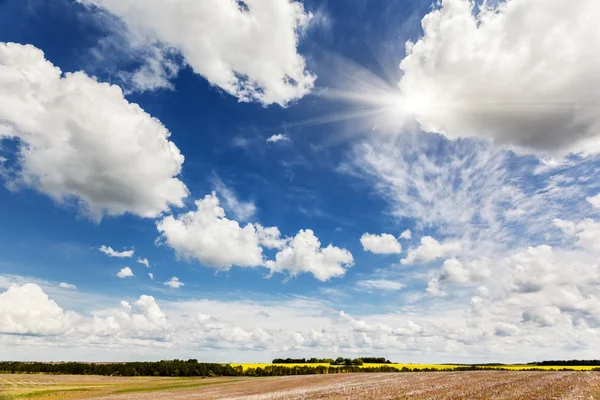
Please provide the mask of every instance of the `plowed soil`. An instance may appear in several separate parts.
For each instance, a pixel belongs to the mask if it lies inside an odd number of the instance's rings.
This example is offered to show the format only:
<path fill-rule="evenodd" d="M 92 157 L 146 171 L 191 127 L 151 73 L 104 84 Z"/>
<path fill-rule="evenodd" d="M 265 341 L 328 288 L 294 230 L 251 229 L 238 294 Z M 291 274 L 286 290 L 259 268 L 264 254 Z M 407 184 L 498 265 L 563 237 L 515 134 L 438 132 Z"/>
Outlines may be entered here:
<path fill-rule="evenodd" d="M 254 400 L 359 399 L 363 400 L 422 399 L 571 399 L 600 400 L 600 372 L 536 372 L 478 371 L 472 372 L 392 373 L 382 374 L 374 373 L 273 377 L 269 378 L 132 378 L 80 376 L 24 375 L 0 375 L 0 399 L 19 399 L 24 398 L 47 399 L 104 399 L 108 400 L 131 399 L 195 399 L 212 400 L 217 399 Z"/>

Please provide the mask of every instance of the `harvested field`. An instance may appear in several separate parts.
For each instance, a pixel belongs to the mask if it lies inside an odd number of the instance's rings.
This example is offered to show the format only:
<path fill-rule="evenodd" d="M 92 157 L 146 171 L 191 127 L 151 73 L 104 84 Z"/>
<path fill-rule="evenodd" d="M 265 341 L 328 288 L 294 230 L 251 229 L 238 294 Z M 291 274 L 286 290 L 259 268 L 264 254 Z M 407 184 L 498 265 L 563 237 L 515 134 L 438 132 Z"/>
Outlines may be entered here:
<path fill-rule="evenodd" d="M 232 384 L 240 381 L 240 378 L 173 378 L 151 377 L 119 377 L 97 376 L 64 375 L 24 374 L 0 374 L 0 400 L 33 398 L 38 399 L 75 399 L 102 398 L 108 396 L 125 399 L 129 398 L 133 395 L 142 393 L 149 398 L 155 398 L 148 395 L 155 392 L 164 393 L 169 391 L 192 390 L 215 385 Z M 156 398 L 161 398 L 160 394 Z"/>
<path fill-rule="evenodd" d="M 0 399 L 20 399 L 24 398 L 47 399 L 104 399 L 108 400 L 129 399 L 234 399 L 239 400 L 362 399 L 368 400 L 383 399 L 558 399 L 600 399 L 600 372 L 542 372 L 478 371 L 474 372 L 391 373 L 292 376 L 265 378 L 131 378 L 82 376 L 22 375 L 0 375 Z"/>

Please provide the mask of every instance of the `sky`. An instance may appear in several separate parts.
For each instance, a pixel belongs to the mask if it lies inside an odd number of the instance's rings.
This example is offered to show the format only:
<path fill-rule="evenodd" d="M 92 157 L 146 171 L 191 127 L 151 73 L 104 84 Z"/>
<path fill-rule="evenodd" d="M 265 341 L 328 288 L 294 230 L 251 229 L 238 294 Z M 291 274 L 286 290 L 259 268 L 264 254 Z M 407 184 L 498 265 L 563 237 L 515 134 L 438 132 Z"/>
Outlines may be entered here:
<path fill-rule="evenodd" d="M 600 11 L 597 0 L 438 0 L 340 0 L 0 0 L 0 355 L 7 360 L 130 361 L 180 358 L 224 362 L 267 362 L 276 357 L 383 356 L 398 362 L 509 362 L 600 357 L 600 102 L 600 35 L 595 18 Z"/>

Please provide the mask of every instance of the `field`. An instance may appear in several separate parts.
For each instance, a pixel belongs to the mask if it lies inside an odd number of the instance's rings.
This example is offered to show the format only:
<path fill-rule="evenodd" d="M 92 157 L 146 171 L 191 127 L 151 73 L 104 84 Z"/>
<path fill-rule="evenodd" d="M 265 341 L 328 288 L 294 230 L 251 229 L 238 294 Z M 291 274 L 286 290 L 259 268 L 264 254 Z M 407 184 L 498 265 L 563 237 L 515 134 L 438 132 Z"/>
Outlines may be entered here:
<path fill-rule="evenodd" d="M 564 369 L 582 371 L 590 371 L 595 368 L 600 368 L 597 366 L 544 366 L 522 365 L 504 365 L 500 366 L 482 366 L 482 368 L 503 369 L 513 370 L 517 371 L 538 370 L 558 371 Z M 411 369 L 417 369 L 421 370 L 425 369 L 444 370 L 450 370 L 462 366 L 458 365 L 434 364 L 376 364 L 365 363 L 360 368 L 387 366 L 393 367 L 400 370 L 404 367 Z M 330 365 L 325 363 L 303 364 L 272 364 L 264 363 L 262 364 L 230 364 L 233 366 L 242 366 L 244 370 L 251 368 L 263 368 L 274 365 L 291 367 L 298 366 L 328 366 Z"/>
<path fill-rule="evenodd" d="M 142 378 L 54 375 L 0 375 L 0 399 L 53 399 L 57 400 L 78 399 L 116 400 L 123 399 L 171 399 L 175 400 L 194 399 L 276 400 L 327 399 L 335 400 L 350 399 L 372 400 L 431 399 L 583 399 L 600 400 L 600 372 L 556 372 L 476 371 L 467 372 L 389 373 L 288 376 L 264 378 Z"/>
<path fill-rule="evenodd" d="M 378 364 L 364 363 L 360 368 L 373 367 L 375 368 L 383 366 L 388 366 L 393 367 L 398 369 L 402 369 L 402 367 L 422 369 L 426 369 L 427 368 L 441 370 L 452 369 L 456 367 L 455 365 L 424 364 Z M 292 363 L 280 364 L 260 363 L 254 364 L 250 363 L 242 364 L 238 364 L 232 363 L 231 366 L 242 366 L 244 370 L 251 368 L 264 368 L 268 366 L 280 366 L 284 367 L 305 366 L 315 367 L 318 366 L 330 366 L 330 363 L 297 363 L 299 364 Z"/>
<path fill-rule="evenodd" d="M 502 366 L 487 366 L 486 368 L 500 369 L 509 370 L 519 371 L 536 370 L 557 371 L 564 370 L 587 371 L 591 371 L 600 367 L 596 366 L 543 366 L 521 365 L 504 365 Z"/>
<path fill-rule="evenodd" d="M 113 397 L 125 399 L 140 394 L 147 396 L 156 393 L 163 393 L 171 391 L 193 391 L 217 385 L 233 384 L 242 380 L 238 378 L 173 378 L 151 377 L 117 377 L 95 376 L 64 375 L 26 374 L 0 374 L 0 400 L 33 398 L 38 399 L 60 399 L 109 398 Z"/>

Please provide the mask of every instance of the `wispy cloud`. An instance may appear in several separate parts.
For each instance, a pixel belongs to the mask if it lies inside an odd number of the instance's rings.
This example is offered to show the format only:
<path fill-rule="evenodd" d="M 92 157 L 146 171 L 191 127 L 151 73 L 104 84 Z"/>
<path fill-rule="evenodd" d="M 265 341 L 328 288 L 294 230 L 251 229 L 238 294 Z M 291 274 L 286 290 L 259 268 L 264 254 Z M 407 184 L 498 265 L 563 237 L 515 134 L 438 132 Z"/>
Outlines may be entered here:
<path fill-rule="evenodd" d="M 123 258 L 130 258 L 134 255 L 134 250 L 130 250 L 118 251 L 114 250 L 110 247 L 108 247 L 104 245 L 102 245 L 98 250 L 110 257 Z"/>
<path fill-rule="evenodd" d="M 61 282 L 59 285 L 60 288 L 75 290 L 77 289 L 76 285 L 67 283 L 65 282 Z"/>
<path fill-rule="evenodd" d="M 233 214 L 236 219 L 243 221 L 247 221 L 255 215 L 257 211 L 256 205 L 251 201 L 240 201 L 234 191 L 222 181 L 216 174 L 213 178 L 213 184 L 221 199 L 223 199 L 225 209 Z"/>
<path fill-rule="evenodd" d="M 356 286 L 361 290 L 374 291 L 396 291 L 401 290 L 406 286 L 400 282 L 391 280 L 381 279 L 377 279 L 375 280 L 361 280 L 356 282 Z"/>
<path fill-rule="evenodd" d="M 150 268 L 150 266 L 149 262 L 147 258 L 138 258 L 137 261 L 139 263 L 146 266 L 148 268 Z"/>
<path fill-rule="evenodd" d="M 269 143 L 275 143 L 283 141 L 291 141 L 291 140 L 287 135 L 281 134 L 275 134 L 267 138 L 266 142 Z"/>
<path fill-rule="evenodd" d="M 437 135 L 409 134 L 389 140 L 375 140 L 357 145 L 350 160 L 339 169 L 343 172 L 369 181 L 388 202 L 392 214 L 400 219 L 412 221 L 418 228 L 430 230 L 439 241 L 447 237 L 462 242 L 464 252 L 474 251 L 478 254 L 496 254 L 515 245 L 537 244 L 547 239 L 542 236 L 553 230 L 552 218 L 580 215 L 583 210 L 592 211 L 586 199 L 594 189 L 583 177 L 590 176 L 597 167 L 592 159 L 583 160 L 566 170 L 555 170 L 541 174 L 531 173 L 539 163 L 534 157 L 520 156 L 484 143 L 471 140 L 450 141 Z"/>

